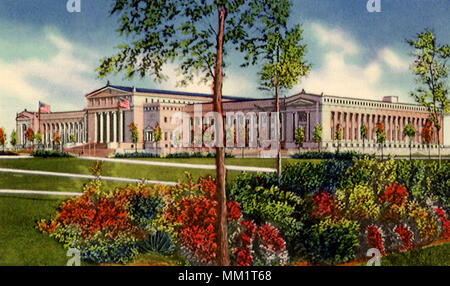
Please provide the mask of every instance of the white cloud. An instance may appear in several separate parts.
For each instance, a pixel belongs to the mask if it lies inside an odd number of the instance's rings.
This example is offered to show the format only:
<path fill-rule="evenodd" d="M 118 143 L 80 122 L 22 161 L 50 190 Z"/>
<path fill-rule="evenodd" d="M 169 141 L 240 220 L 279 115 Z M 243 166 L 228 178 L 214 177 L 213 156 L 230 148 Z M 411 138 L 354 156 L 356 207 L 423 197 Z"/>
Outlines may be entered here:
<path fill-rule="evenodd" d="M 396 53 L 392 50 L 388 48 L 385 48 L 379 52 L 379 58 L 385 62 L 393 71 L 398 72 L 404 72 L 408 70 L 409 68 L 409 62 L 406 60 L 402 58 Z"/>
<path fill-rule="evenodd" d="M 177 86 L 177 82 L 183 78 L 178 72 L 178 69 L 176 64 L 169 63 L 164 67 L 163 72 L 168 78 L 167 80 L 159 84 L 157 84 L 158 88 L 171 90 L 175 90 L 191 92 L 196 92 L 208 94 L 212 94 L 212 81 L 205 84 L 199 81 L 200 77 L 195 77 L 193 82 L 186 87 Z M 224 78 L 223 87 L 223 94 L 225 95 L 241 97 L 254 93 L 256 86 L 245 72 L 234 72 L 228 69 Z"/>
<path fill-rule="evenodd" d="M 384 88 L 382 79 L 389 71 L 384 68 L 386 63 L 395 72 L 403 71 L 408 68 L 407 63 L 394 52 L 390 49 L 384 48 L 370 62 L 358 63 L 356 59 L 360 58 L 364 51 L 359 43 L 351 38 L 349 34 L 342 30 L 336 29 L 329 29 L 321 24 L 314 22 L 311 26 L 315 36 L 321 46 L 325 46 L 332 49 L 324 49 L 321 56 L 322 60 L 320 67 L 312 69 L 308 77 L 302 80 L 302 83 L 298 85 L 298 89 L 304 88 L 307 92 L 328 94 L 337 96 L 379 100 L 385 95 L 392 95 L 399 94 L 399 89 Z"/>
<path fill-rule="evenodd" d="M 330 46 L 339 48 L 343 50 L 347 54 L 356 54 L 359 52 L 359 48 L 352 40 L 350 36 L 343 31 L 337 28 L 329 29 L 318 23 L 312 23 L 311 26 L 313 32 L 322 46 Z"/>
<path fill-rule="evenodd" d="M 45 36 L 46 41 L 52 48 L 56 48 L 56 53 L 48 59 L 45 60 L 39 57 L 39 54 L 29 58 L 25 58 L 7 62 L 0 59 L 0 101 L 1 107 L 0 124 L 6 127 L 8 133 L 13 129 L 15 124 L 14 119 L 15 113 L 25 108 L 37 109 L 38 100 L 47 102 L 52 105 L 52 110 L 57 110 L 61 107 L 73 109 L 74 107 L 79 108 L 77 104 L 78 99 L 71 102 L 66 102 L 62 103 L 60 98 L 72 94 L 79 94 L 80 98 L 85 93 L 94 89 L 98 85 L 95 81 L 92 75 L 95 68 L 92 64 L 95 54 L 84 47 L 80 47 L 55 33 L 46 33 Z M 33 45 L 33 43 L 24 42 L 23 45 Z M 35 48 L 39 51 L 39 46 Z"/>

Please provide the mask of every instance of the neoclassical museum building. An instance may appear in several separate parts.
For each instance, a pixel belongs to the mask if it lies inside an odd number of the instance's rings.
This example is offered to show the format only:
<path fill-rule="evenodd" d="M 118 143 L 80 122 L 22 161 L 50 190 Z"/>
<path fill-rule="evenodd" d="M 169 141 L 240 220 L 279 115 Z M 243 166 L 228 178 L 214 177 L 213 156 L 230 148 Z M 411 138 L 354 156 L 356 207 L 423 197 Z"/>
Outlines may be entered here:
<path fill-rule="evenodd" d="M 191 144 L 180 146 L 174 144 L 173 131 L 180 127 L 180 123 L 174 120 L 181 112 L 189 117 L 187 128 L 191 131 L 187 137 L 193 138 L 194 125 L 205 124 L 205 115 L 213 110 L 211 94 L 204 94 L 118 86 L 109 84 L 85 95 L 86 105 L 83 110 L 63 112 L 41 112 L 24 110 L 16 115 L 16 126 L 19 147 L 31 144 L 26 140 L 25 131 L 30 128 L 42 134 L 42 145 L 47 149 L 56 148 L 53 140 L 56 133 L 60 134 L 62 148 L 87 155 L 98 154 L 106 155 L 113 152 L 135 152 L 170 153 L 186 151 L 208 151 L 208 147 Z M 376 142 L 375 128 L 377 123 L 383 122 L 386 133 L 386 140 L 384 146 L 384 154 L 403 155 L 409 154 L 410 140 L 402 134 L 404 128 L 409 122 L 415 127 L 416 135 L 412 142 L 412 153 L 429 154 L 428 145 L 422 144 L 421 133 L 429 114 L 424 107 L 416 104 L 400 103 L 395 96 L 384 97 L 379 100 L 368 100 L 302 92 L 280 99 L 281 137 L 281 145 L 284 153 L 298 152 L 299 147 L 295 142 L 295 132 L 299 126 L 305 129 L 305 141 L 302 150 L 315 150 L 320 146 L 323 151 L 334 151 L 339 146 L 340 150 L 351 150 L 369 153 L 378 152 L 379 146 Z M 247 125 L 255 120 L 257 127 L 260 113 L 267 113 L 269 130 L 271 130 L 270 116 L 274 116 L 274 98 L 257 99 L 223 96 L 223 114 L 243 114 Z M 443 146 L 442 154 L 450 154 L 450 115 L 440 119 L 443 127 L 438 134 L 434 129 L 431 147 L 431 154 L 437 154 L 438 135 Z M 227 148 L 227 152 L 239 154 L 243 153 L 256 156 L 263 156 L 266 147 L 246 142 L 238 148 Z M 322 139 L 319 144 L 313 141 L 314 128 L 320 123 L 322 127 Z M 138 139 L 137 143 L 133 142 L 130 127 L 131 122 L 137 127 Z M 360 128 L 363 123 L 368 129 L 367 139 L 360 138 Z M 341 125 L 342 139 L 338 142 L 335 135 L 337 123 Z M 160 141 L 155 142 L 155 132 L 157 128 L 160 132 Z M 251 136 L 246 126 L 245 137 Z M 120 104 L 126 101 L 126 107 Z"/>

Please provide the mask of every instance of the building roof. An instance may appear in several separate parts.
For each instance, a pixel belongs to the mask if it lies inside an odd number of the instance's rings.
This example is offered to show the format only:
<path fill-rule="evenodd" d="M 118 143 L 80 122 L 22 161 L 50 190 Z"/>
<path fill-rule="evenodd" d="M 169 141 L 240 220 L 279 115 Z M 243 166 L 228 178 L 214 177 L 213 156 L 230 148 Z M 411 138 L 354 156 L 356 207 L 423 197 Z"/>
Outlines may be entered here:
<path fill-rule="evenodd" d="M 145 93 L 164 94 L 184 96 L 203 97 L 212 98 L 212 94 L 198 93 L 179 91 L 174 91 L 157 89 L 139 88 L 135 88 L 135 92 L 140 93 Z M 116 85 L 112 85 L 108 83 L 107 85 L 99 89 L 93 91 L 87 94 L 86 96 L 88 96 L 92 94 L 102 90 L 109 87 L 120 90 L 126 92 L 133 92 L 134 87 L 122 86 Z M 252 100 L 251 98 L 238 97 L 230 96 L 222 96 L 223 99 L 233 100 L 237 101 L 241 101 Z"/>

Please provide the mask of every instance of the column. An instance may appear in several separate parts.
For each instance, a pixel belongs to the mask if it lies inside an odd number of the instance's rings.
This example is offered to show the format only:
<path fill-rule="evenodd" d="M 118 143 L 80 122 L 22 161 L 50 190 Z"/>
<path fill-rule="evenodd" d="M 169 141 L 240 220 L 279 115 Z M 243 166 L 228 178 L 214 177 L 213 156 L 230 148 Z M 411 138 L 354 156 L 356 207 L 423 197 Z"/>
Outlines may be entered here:
<path fill-rule="evenodd" d="M 97 143 L 98 137 L 98 113 L 94 113 L 94 135 L 93 142 Z"/>
<path fill-rule="evenodd" d="M 111 119 L 110 112 L 107 112 L 106 115 L 106 143 L 110 143 L 111 142 L 110 133 Z"/>
<path fill-rule="evenodd" d="M 113 138 L 112 142 L 117 142 L 117 112 L 113 112 L 112 114 L 113 126 Z"/>
<path fill-rule="evenodd" d="M 121 111 L 119 113 L 119 141 L 120 143 L 124 142 L 124 130 L 123 126 L 124 118 L 123 119 L 124 115 L 124 113 L 125 112 Z"/>
<path fill-rule="evenodd" d="M 100 112 L 100 116 L 99 120 L 100 120 L 99 132 L 100 136 L 99 143 L 103 143 L 104 128 L 103 125 L 104 122 L 103 117 L 103 112 Z"/>

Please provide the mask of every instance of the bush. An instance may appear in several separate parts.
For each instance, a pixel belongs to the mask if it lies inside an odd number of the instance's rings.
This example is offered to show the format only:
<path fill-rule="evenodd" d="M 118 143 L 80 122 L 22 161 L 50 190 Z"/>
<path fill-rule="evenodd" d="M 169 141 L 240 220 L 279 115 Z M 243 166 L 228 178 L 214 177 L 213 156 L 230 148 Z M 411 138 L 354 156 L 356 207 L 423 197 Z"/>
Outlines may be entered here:
<path fill-rule="evenodd" d="M 158 196 L 149 197 L 145 197 L 135 196 L 130 201 L 128 208 L 130 215 L 131 219 L 135 220 L 142 226 L 149 225 L 161 212 L 165 206 L 165 202 L 162 197 Z"/>
<path fill-rule="evenodd" d="M 36 150 L 31 153 L 31 156 L 35 157 L 48 158 L 71 158 L 76 156 L 66 152 L 53 151 L 45 150 Z"/>
<path fill-rule="evenodd" d="M 252 220 L 259 224 L 266 222 L 270 222 L 282 231 L 289 243 L 298 235 L 298 231 L 302 228 L 306 213 L 304 207 L 305 203 L 299 198 L 292 193 L 280 190 L 270 181 L 277 180 L 270 175 L 265 176 L 242 173 L 237 177 L 229 192 L 230 198 L 237 201 L 240 205 L 245 218 Z"/>
<path fill-rule="evenodd" d="M 395 183 L 397 175 L 396 170 L 397 165 L 394 160 L 379 161 L 375 159 L 368 160 L 359 160 L 355 161 L 353 165 L 348 169 L 344 177 L 339 186 L 342 189 L 351 189 L 358 185 L 362 185 L 367 186 L 374 190 L 377 195 L 384 191 L 385 186 L 390 183 Z"/>
<path fill-rule="evenodd" d="M 335 152 L 337 153 L 329 152 L 300 152 L 292 155 L 291 157 L 297 159 L 327 159 L 348 160 L 356 159 L 373 158 L 374 156 L 375 155 L 370 155 L 358 153 L 353 151 L 348 151 L 346 152 Z"/>
<path fill-rule="evenodd" d="M 347 262 L 355 258 L 358 247 L 358 235 L 359 225 L 357 222 L 344 220 L 335 222 L 328 219 L 312 226 L 301 239 L 304 244 L 304 249 L 307 259 L 311 262 L 317 264 L 335 264 Z"/>
<path fill-rule="evenodd" d="M 5 151 L 1 150 L 0 152 L 0 156 L 18 156 L 19 154 L 15 152 L 11 151 Z"/>
<path fill-rule="evenodd" d="M 175 245 L 171 236 L 167 231 L 158 230 L 144 239 L 145 240 L 140 241 L 139 246 L 142 252 L 152 252 L 157 253 L 163 255 L 169 255 L 175 250 Z"/>
<path fill-rule="evenodd" d="M 320 163 L 302 162 L 290 163 L 285 166 L 282 173 L 281 184 L 283 190 L 295 193 L 300 197 L 304 197 L 319 190 L 326 190 L 333 194 L 341 184 L 341 181 L 348 169 L 352 164 L 352 160 L 327 160 Z"/>
<path fill-rule="evenodd" d="M 143 152 L 134 152 L 132 153 L 118 153 L 114 154 L 115 159 L 116 158 L 215 158 L 215 153 L 201 152 L 188 152 L 170 153 L 165 155 L 155 154 L 157 153 Z M 225 157 L 227 158 L 231 158 L 234 157 L 230 154 L 225 153 Z"/>
<path fill-rule="evenodd" d="M 341 190 L 336 194 L 337 198 L 338 206 L 342 215 L 346 218 L 354 220 L 369 219 L 369 218 L 374 219 L 378 217 L 380 211 L 380 207 L 377 201 L 377 196 L 374 191 L 370 188 L 366 186 L 362 185 L 358 185 L 352 189 L 346 190 Z"/>

